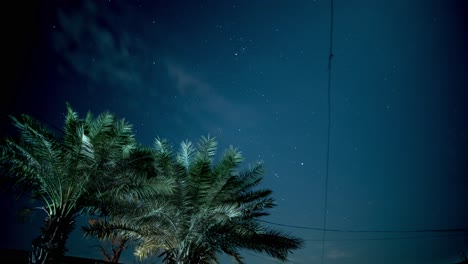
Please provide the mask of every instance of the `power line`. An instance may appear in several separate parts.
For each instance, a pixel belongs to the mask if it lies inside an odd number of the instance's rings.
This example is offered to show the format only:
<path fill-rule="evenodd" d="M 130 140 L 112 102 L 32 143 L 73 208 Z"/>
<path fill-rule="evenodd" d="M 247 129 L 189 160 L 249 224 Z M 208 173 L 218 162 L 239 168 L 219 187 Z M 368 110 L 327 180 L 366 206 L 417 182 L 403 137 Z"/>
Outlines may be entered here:
<path fill-rule="evenodd" d="M 370 238 L 364 238 L 334 239 L 327 239 L 326 241 L 372 241 L 391 240 L 395 240 L 416 239 L 420 239 L 441 238 L 446 238 L 461 237 L 465 237 L 468 235 L 466 234 L 452 234 L 450 235 L 429 236 L 415 236 L 395 237 L 390 237 Z M 322 239 L 305 239 L 305 241 L 322 241 Z"/>
<path fill-rule="evenodd" d="M 330 25 L 329 46 L 328 69 L 328 78 L 327 101 L 328 114 L 327 135 L 327 144 L 326 167 L 325 190 L 325 194 L 323 216 L 323 223 L 322 244 L 322 248 L 321 263 L 324 264 L 324 256 L 326 232 L 327 220 L 328 196 L 328 186 L 329 170 L 330 148 L 331 123 L 331 70 L 333 54 L 333 24 L 334 8 L 333 10 L 334 4 L 332 0 L 330 2 Z"/>
<path fill-rule="evenodd" d="M 278 261 L 274 259 L 270 259 L 256 254 L 254 254 L 250 252 L 246 251 L 245 253 L 263 260 L 271 262 L 280 264 L 284 262 L 282 262 Z M 299 263 L 291 260 L 286 261 L 289 263 Z"/>
<path fill-rule="evenodd" d="M 327 232 L 331 232 L 354 233 L 437 233 L 464 232 L 468 232 L 468 228 L 458 228 L 436 229 L 417 229 L 409 230 L 411 229 L 403 230 L 368 230 L 338 229 L 333 229 L 313 227 L 305 226 L 291 225 L 278 223 L 262 220 L 257 220 L 269 224 L 280 226 L 293 228 L 300 229 L 313 230 Z"/>

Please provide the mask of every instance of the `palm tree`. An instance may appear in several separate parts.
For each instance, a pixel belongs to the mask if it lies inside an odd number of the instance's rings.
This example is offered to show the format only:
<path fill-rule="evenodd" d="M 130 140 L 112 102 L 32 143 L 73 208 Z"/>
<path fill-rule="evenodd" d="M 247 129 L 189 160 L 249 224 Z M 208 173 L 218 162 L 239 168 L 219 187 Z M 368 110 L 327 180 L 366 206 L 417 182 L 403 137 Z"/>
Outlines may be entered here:
<path fill-rule="evenodd" d="M 237 168 L 242 161 L 241 153 L 232 147 L 228 149 L 217 163 L 213 164 L 217 143 L 214 138 L 203 137 L 196 148 L 188 141 L 182 143 L 179 152 L 175 155 L 167 141 L 157 139 L 155 143 L 156 155 L 155 159 L 159 174 L 175 178 L 176 186 L 173 195 L 130 201 L 128 206 L 119 206 L 108 219 L 96 221 L 84 229 L 87 236 L 95 236 L 101 239 L 123 237 L 137 240 L 138 244 L 135 251 L 135 255 L 142 258 L 157 254 L 164 257 L 163 262 L 172 264 L 218 263 L 217 253 L 229 254 L 238 263 L 243 263 L 239 250 L 246 249 L 267 254 L 282 261 L 286 261 L 288 255 L 292 250 L 300 248 L 303 244 L 302 240 L 263 226 L 258 219 L 269 214 L 266 210 L 275 206 L 271 190 L 254 188 L 261 183 L 263 170 L 261 162 L 256 164 L 243 171 L 238 171 Z"/>
<path fill-rule="evenodd" d="M 150 151 L 139 146 L 134 138 L 131 127 L 125 120 L 117 120 L 115 116 L 109 113 L 104 113 L 95 118 L 89 112 L 85 119 L 80 119 L 67 103 L 67 112 L 62 135 L 57 136 L 42 124 L 28 115 L 22 115 L 18 118 L 12 117 L 14 124 L 20 132 L 19 139 L 6 138 L 1 145 L 0 171 L 3 175 L 12 179 L 22 188 L 31 191 L 36 198 L 43 202 L 43 206 L 37 207 L 47 214 L 40 235 L 33 242 L 29 259 L 29 263 L 56 263 L 66 251 L 65 243 L 74 226 L 76 217 L 83 213 L 103 213 L 115 196 L 135 198 L 146 196 L 164 191 L 170 192 L 170 183 L 155 178 L 151 166 L 153 157 Z"/>

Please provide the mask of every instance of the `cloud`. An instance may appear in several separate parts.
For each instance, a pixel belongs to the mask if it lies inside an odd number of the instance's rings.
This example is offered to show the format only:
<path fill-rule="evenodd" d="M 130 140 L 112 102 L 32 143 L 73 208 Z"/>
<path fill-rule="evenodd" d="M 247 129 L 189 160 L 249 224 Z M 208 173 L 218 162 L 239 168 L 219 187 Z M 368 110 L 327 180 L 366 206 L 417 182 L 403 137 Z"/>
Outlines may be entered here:
<path fill-rule="evenodd" d="M 185 114 L 204 122 L 205 127 L 213 128 L 214 123 L 218 123 L 223 119 L 223 123 L 227 123 L 231 125 L 254 125 L 258 118 L 258 114 L 254 109 L 233 100 L 230 100 L 216 89 L 208 82 L 199 78 L 194 74 L 188 71 L 180 65 L 168 60 L 166 65 L 169 76 L 174 83 L 175 89 L 180 97 L 188 99 L 184 105 L 185 109 Z"/>
<path fill-rule="evenodd" d="M 350 252 L 338 249 L 330 249 L 332 250 L 328 250 L 326 256 L 329 259 L 341 259 L 348 258 L 352 257 L 352 254 Z"/>
<path fill-rule="evenodd" d="M 142 56 L 143 52 L 139 44 L 132 40 L 127 32 L 120 30 L 116 30 L 117 26 L 113 24 L 117 21 L 110 10 L 104 6 L 99 6 L 95 1 L 83 1 L 81 7 L 67 10 L 63 6 L 57 10 L 57 18 L 58 24 L 52 35 L 53 48 L 60 57 L 62 62 L 62 71 L 66 73 L 70 71 L 93 82 L 98 85 L 108 85 L 122 87 L 131 87 L 131 89 L 137 89 L 143 85 L 143 77 L 141 68 Z"/>
<path fill-rule="evenodd" d="M 202 94 L 206 95 L 209 94 L 211 89 L 209 84 L 202 81 L 196 78 L 196 77 L 189 73 L 179 65 L 172 62 L 167 62 L 166 64 L 169 76 L 175 81 L 176 88 L 181 95 L 186 95 L 190 93 L 190 89 L 192 89 L 193 93 L 198 94 Z"/>

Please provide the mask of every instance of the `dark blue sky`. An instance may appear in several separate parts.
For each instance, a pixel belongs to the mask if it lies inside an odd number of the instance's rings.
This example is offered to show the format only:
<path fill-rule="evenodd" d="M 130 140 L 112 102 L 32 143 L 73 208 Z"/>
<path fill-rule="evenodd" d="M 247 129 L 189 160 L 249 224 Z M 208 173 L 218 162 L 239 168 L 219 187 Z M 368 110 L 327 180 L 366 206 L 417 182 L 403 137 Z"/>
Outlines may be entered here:
<path fill-rule="evenodd" d="M 39 4 L 5 6 L 4 10 L 15 14 L 15 18 L 3 18 L 4 38 L 2 49 L 6 56 L 1 103 L 1 130 L 7 132 L 6 114 L 28 113 L 59 127 L 62 123 L 66 100 L 83 115 L 89 110 L 96 113 L 108 110 L 133 122 L 139 140 L 149 146 L 157 136 L 167 138 L 176 145 L 185 138 L 196 142 L 200 136 L 209 134 L 217 137 L 221 150 L 232 144 L 243 152 L 247 164 L 262 159 L 266 168 L 264 187 L 273 189 L 278 205 L 266 220 L 282 224 L 322 228 L 327 147 L 327 74 L 330 26 L 330 2 L 322 0 L 286 1 L 99 1 L 89 2 L 57 0 Z M 331 229 L 374 230 L 398 230 L 467 228 L 467 158 L 468 137 L 466 129 L 468 93 L 468 26 L 466 1 L 385 1 L 351 0 L 335 2 L 331 91 L 331 129 L 327 227 Z M 325 263 L 356 264 L 360 263 L 405 264 L 457 262 L 459 251 L 468 249 L 468 233 L 352 233 L 326 232 Z M 7 235 L 2 242 L 3 247 L 29 248 L 30 242 L 37 234 L 40 223 L 16 224 L 15 201 L 3 194 L 2 211 L 7 211 L 10 224 L 1 230 Z M 291 257 L 294 263 L 320 263 L 322 243 L 320 231 L 283 227 L 277 227 L 308 240 L 306 246 Z M 92 241 L 80 240 L 81 232 L 75 231 L 68 245 L 71 255 L 99 257 Z M 245 253 L 248 264 L 275 263 L 267 257 Z M 130 252 L 122 259 L 133 264 Z M 368 240 L 374 238 L 396 238 L 400 239 Z"/>

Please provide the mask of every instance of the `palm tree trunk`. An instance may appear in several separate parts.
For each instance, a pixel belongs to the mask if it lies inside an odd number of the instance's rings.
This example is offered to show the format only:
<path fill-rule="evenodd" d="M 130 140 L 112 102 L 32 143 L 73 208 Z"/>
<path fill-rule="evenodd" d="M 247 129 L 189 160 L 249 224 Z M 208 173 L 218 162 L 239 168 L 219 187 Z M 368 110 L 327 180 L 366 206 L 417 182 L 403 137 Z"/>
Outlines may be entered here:
<path fill-rule="evenodd" d="M 106 245 L 102 242 L 99 246 L 99 248 L 105 259 L 105 262 L 112 263 L 119 263 L 119 261 L 121 254 L 126 248 L 126 243 L 129 239 L 121 238 L 117 238 L 119 239 L 110 240 L 110 248 L 112 251 L 112 256 L 110 253 L 107 249 Z"/>
<path fill-rule="evenodd" d="M 174 250 L 176 251 L 168 254 L 166 263 L 169 264 L 188 264 L 187 260 L 186 262 L 185 260 L 182 253 L 180 249 L 178 250 Z"/>
<path fill-rule="evenodd" d="M 194 264 L 205 263 L 198 260 L 191 259 L 186 252 L 185 249 L 182 248 L 177 250 L 169 255 L 166 263 L 171 264 Z"/>
<path fill-rule="evenodd" d="M 53 215 L 49 216 L 45 219 L 43 227 L 42 226 L 40 236 L 33 240 L 32 247 L 29 257 L 29 264 L 50 264 L 57 263 L 66 251 L 65 245 L 69 235 L 73 229 L 75 221 L 72 213 L 64 216 L 60 215 Z"/>

